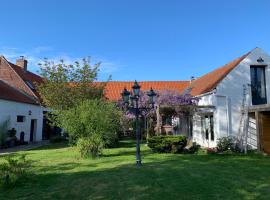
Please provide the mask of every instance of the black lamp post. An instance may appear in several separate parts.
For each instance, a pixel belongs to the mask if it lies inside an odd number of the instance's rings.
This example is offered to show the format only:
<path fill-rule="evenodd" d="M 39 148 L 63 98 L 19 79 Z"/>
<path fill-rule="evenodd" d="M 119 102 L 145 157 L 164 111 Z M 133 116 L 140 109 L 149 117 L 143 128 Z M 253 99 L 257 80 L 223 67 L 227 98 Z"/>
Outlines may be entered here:
<path fill-rule="evenodd" d="M 147 95 L 149 96 L 150 103 L 152 106 L 153 108 L 154 102 L 155 104 L 157 94 L 156 94 L 152 88 L 151 88 Z"/>
<path fill-rule="evenodd" d="M 140 133 L 139 123 L 139 117 L 141 110 L 145 110 L 150 108 L 139 108 L 138 102 L 140 97 L 140 89 L 141 87 L 135 79 L 134 85 L 132 86 L 133 92 L 133 94 L 131 94 L 125 87 L 121 94 L 122 96 L 122 98 L 125 104 L 127 109 L 128 109 L 135 114 L 136 118 L 136 123 L 135 121 L 136 127 L 136 164 L 137 166 L 141 166 L 140 144 L 141 132 Z M 152 108 L 154 107 L 155 99 L 156 95 L 157 95 L 152 88 L 151 89 L 147 94 L 149 97 L 149 102 Z"/>

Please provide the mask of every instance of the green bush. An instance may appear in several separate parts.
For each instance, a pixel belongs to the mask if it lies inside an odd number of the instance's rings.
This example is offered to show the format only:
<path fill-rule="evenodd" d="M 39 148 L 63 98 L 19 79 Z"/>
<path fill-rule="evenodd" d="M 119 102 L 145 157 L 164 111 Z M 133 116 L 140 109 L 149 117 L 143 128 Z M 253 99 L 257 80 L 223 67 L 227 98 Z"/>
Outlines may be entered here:
<path fill-rule="evenodd" d="M 0 165 L 0 177 L 1 177 L 0 181 L 0 185 L 5 187 L 9 187 L 15 185 L 16 182 L 22 177 L 26 174 L 27 170 L 30 166 L 29 165 L 29 161 L 26 160 L 26 156 L 24 155 L 20 155 L 22 156 L 16 157 L 9 156 L 5 157 L 5 162 L 2 162 Z"/>
<path fill-rule="evenodd" d="M 93 134 L 91 137 L 87 137 L 78 139 L 77 142 L 77 147 L 81 155 L 81 157 L 88 157 L 91 155 L 92 158 L 94 158 L 98 157 L 101 153 L 104 145 L 103 142 L 102 138 L 98 135 L 97 134 Z"/>
<path fill-rule="evenodd" d="M 6 145 L 8 148 L 13 147 L 19 144 L 19 142 L 16 136 L 12 136 L 14 137 L 7 137 L 6 140 Z"/>
<path fill-rule="evenodd" d="M 187 143 L 187 141 L 186 136 L 182 136 L 155 136 L 148 139 L 148 145 L 154 152 L 165 153 L 178 153 L 182 152 Z"/>
<path fill-rule="evenodd" d="M 0 148 L 4 148 L 7 147 L 6 141 L 8 134 L 7 136 L 9 124 L 9 120 L 6 120 L 1 123 L 0 124 Z"/>
<path fill-rule="evenodd" d="M 104 134 L 102 139 L 104 140 L 102 141 L 106 141 L 104 143 L 104 147 L 109 148 L 114 148 L 119 146 L 119 138 L 118 134 Z"/>
<path fill-rule="evenodd" d="M 229 151 L 236 152 L 241 152 L 240 143 L 237 138 L 229 136 L 227 137 L 223 137 L 219 139 L 218 138 L 217 148 L 217 152 L 224 153 Z"/>
<path fill-rule="evenodd" d="M 59 122 L 61 127 L 68 133 L 70 138 L 71 138 L 70 142 L 78 146 L 82 146 L 82 150 L 83 152 L 86 146 L 91 150 L 96 151 L 96 141 L 98 144 L 97 146 L 103 145 L 103 147 L 112 147 L 118 140 L 118 134 L 117 134 L 120 129 L 120 112 L 117 108 L 115 104 L 102 100 L 88 100 L 83 102 L 77 106 L 69 110 L 63 111 L 59 114 L 57 118 Z M 98 151 L 102 151 L 102 148 L 98 147 Z M 102 142 L 98 141 L 102 139 Z M 93 154 L 97 154 L 94 151 Z"/>
<path fill-rule="evenodd" d="M 11 128 L 13 129 L 8 130 L 8 137 L 15 137 L 17 132 L 15 128 Z"/>
<path fill-rule="evenodd" d="M 216 154 L 218 152 L 217 149 L 218 148 L 207 148 L 207 154 Z"/>
<path fill-rule="evenodd" d="M 191 146 L 188 147 L 188 146 L 184 148 L 184 153 L 190 154 L 194 154 L 198 152 L 200 149 L 202 147 L 195 142 L 193 142 Z"/>
<path fill-rule="evenodd" d="M 53 143 L 57 143 L 65 141 L 67 141 L 66 137 L 62 136 L 54 136 L 50 138 L 50 142 Z"/>

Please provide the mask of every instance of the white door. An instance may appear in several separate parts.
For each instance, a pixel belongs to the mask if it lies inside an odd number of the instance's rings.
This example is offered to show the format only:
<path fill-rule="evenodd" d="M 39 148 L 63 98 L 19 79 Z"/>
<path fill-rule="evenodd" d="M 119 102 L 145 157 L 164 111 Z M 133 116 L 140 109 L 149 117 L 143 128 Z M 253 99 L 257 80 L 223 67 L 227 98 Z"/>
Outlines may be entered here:
<path fill-rule="evenodd" d="M 202 116 L 202 134 L 204 146 L 209 147 L 215 147 L 216 144 L 215 143 L 214 125 L 214 121 L 213 114 L 207 114 Z"/>

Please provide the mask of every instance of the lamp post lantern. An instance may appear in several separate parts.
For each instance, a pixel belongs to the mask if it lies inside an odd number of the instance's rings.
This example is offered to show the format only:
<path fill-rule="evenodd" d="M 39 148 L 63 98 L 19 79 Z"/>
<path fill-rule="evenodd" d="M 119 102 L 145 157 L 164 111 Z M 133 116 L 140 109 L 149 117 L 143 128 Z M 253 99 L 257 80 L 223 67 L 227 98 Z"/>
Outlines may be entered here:
<path fill-rule="evenodd" d="M 157 95 L 153 89 L 151 88 L 147 95 L 149 96 L 149 100 L 151 105 L 152 105 L 153 108 L 154 106 L 154 102 L 155 104 L 156 99 L 155 99 Z"/>
<path fill-rule="evenodd" d="M 139 107 L 139 102 L 138 104 L 141 95 L 140 90 L 141 87 L 135 79 L 134 85 L 132 87 L 133 91 L 132 95 L 125 87 L 124 89 L 122 93 L 121 92 L 123 102 L 124 102 L 127 109 L 135 114 L 136 118 L 135 125 L 136 123 L 136 164 L 137 166 L 141 166 L 142 162 L 141 164 L 140 146 L 140 142 L 141 134 L 139 126 L 139 117 L 142 110 L 150 109 L 148 108 L 143 108 Z M 156 95 L 157 95 L 152 88 L 151 89 L 147 94 L 149 97 L 149 103 L 150 103 L 152 108 L 154 107 L 155 99 Z"/>
<path fill-rule="evenodd" d="M 129 97 L 130 93 L 125 87 L 122 93 L 121 92 L 123 102 L 126 104 L 130 103 L 129 102 Z"/>
<path fill-rule="evenodd" d="M 139 96 L 140 94 L 140 89 L 141 87 L 135 79 L 134 85 L 132 87 L 134 95 L 135 96 Z"/>

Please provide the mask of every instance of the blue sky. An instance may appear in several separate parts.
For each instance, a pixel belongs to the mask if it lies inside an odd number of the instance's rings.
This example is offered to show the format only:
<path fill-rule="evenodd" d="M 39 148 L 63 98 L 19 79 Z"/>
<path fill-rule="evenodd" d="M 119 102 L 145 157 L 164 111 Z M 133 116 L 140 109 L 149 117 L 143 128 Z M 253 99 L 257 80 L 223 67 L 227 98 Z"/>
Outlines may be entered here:
<path fill-rule="evenodd" d="M 99 79 L 104 81 L 110 73 L 113 80 L 186 80 L 193 76 L 197 77 L 214 69 L 258 46 L 270 54 L 270 1 L 266 0 L 83 0 L 48 0 L 44 1 L 38 0 L 1 0 L 1 10 L 0 53 L 13 61 L 20 55 L 25 55 L 30 61 L 30 70 L 37 72 L 36 62 L 45 57 L 54 60 L 64 58 L 68 63 L 85 56 L 92 56 L 94 62 L 101 61 L 103 62 Z"/>

